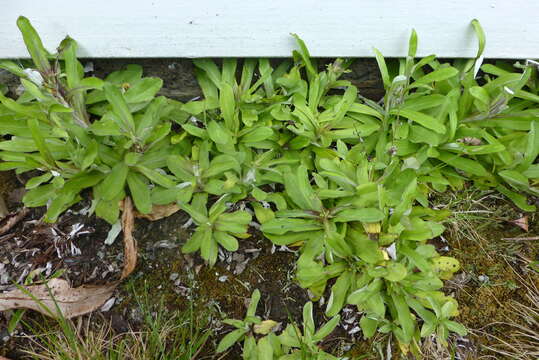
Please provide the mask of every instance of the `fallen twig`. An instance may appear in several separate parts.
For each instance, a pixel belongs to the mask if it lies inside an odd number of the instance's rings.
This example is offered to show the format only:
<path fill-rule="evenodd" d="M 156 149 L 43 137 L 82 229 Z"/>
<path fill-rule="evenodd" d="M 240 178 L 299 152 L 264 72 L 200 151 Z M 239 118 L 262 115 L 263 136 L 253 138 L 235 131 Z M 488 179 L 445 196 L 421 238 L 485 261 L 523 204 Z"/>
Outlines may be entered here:
<path fill-rule="evenodd" d="M 532 237 L 516 237 L 502 238 L 503 240 L 518 241 L 528 241 L 539 240 L 539 236 L 536 236 Z"/>

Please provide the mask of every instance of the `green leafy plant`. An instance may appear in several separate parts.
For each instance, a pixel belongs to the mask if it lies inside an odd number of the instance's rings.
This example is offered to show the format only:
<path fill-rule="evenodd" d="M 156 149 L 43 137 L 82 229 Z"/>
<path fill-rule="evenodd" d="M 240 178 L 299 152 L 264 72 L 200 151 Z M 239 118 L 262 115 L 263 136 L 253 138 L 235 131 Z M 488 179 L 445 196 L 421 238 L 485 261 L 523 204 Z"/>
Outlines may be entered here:
<path fill-rule="evenodd" d="M 225 201 L 227 196 L 222 197 L 212 205 L 208 212 L 207 207 L 207 193 L 198 193 L 194 196 L 190 205 L 182 203 L 182 208 L 191 216 L 193 220 L 198 226 L 195 232 L 182 248 L 184 252 L 188 253 L 196 251 L 200 249 L 201 255 L 212 266 L 216 262 L 218 254 L 218 246 L 220 245 L 229 251 L 236 251 L 239 245 L 236 237 L 244 238 L 249 237 L 247 230 L 248 225 L 251 221 L 251 215 L 245 211 L 225 212 L 227 209 Z"/>
<path fill-rule="evenodd" d="M 332 360 L 337 358 L 323 351 L 319 344 L 333 331 L 340 321 L 340 316 L 335 316 L 316 332 L 313 314 L 313 305 L 310 301 L 303 307 L 303 331 L 295 324 L 289 324 L 279 335 L 275 334 L 275 329 L 281 325 L 272 320 L 263 320 L 255 314 L 260 298 L 260 293 L 258 289 L 253 292 L 249 306 L 244 320 L 228 319 L 224 320 L 225 323 L 236 328 L 225 336 L 220 342 L 217 349 L 217 354 L 226 351 L 236 343 L 243 341 L 243 359 L 250 360 L 276 359 L 283 360 L 303 359 L 308 360 Z"/>
<path fill-rule="evenodd" d="M 63 40 L 54 56 L 45 50 L 37 33 L 26 18 L 20 17 L 17 22 L 36 68 L 23 69 L 11 61 L 2 61 L 0 67 L 20 76 L 25 91 L 16 101 L 0 94 L 0 134 L 11 136 L 0 143 L 0 158 L 4 161 L 0 166 L 2 170 L 14 169 L 19 173 L 27 172 L 33 176 L 26 184 L 28 191 L 23 200 L 27 207 L 48 205 L 46 220 L 54 222 L 62 212 L 81 199 L 81 192 L 91 188 L 96 214 L 113 224 L 118 220 L 119 202 L 128 194 L 132 197 L 138 210 L 142 213 L 151 213 L 152 204 L 150 188 L 157 185 L 170 188 L 177 185 L 164 170 L 167 156 L 179 152 L 170 140 L 172 120 L 185 114 L 177 109 L 180 103 L 161 97 L 155 97 L 162 84 L 162 80 L 157 78 L 143 78 L 140 66 L 130 66 L 125 70 L 110 74 L 104 81 L 93 77 L 84 77 L 83 69 L 76 57 L 76 42 L 69 38 Z"/>

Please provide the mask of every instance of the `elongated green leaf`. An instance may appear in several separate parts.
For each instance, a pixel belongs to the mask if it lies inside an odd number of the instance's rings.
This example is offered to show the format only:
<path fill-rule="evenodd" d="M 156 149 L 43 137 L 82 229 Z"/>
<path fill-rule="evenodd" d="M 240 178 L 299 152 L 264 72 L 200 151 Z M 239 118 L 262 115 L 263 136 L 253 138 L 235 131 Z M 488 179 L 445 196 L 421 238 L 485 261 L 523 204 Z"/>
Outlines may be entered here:
<path fill-rule="evenodd" d="M 455 76 L 458 74 L 458 70 L 452 67 L 443 67 L 425 75 L 415 81 L 410 87 L 417 87 L 435 82 L 446 80 Z"/>
<path fill-rule="evenodd" d="M 334 316 L 338 314 L 342 308 L 347 297 L 349 289 L 352 284 L 353 278 L 355 274 L 350 271 L 345 271 L 340 275 L 335 283 L 332 288 L 331 292 L 330 297 L 327 304 L 326 311 L 326 316 Z"/>
<path fill-rule="evenodd" d="M 104 90 L 107 101 L 110 103 L 116 116 L 117 116 L 119 120 L 119 124 L 123 129 L 125 131 L 134 135 L 135 133 L 135 125 L 133 117 L 130 111 L 124 98 L 124 96 L 116 86 L 108 83 L 104 85 Z"/>
<path fill-rule="evenodd" d="M 124 96 L 126 103 L 134 103 L 147 102 L 152 100 L 160 89 L 161 89 L 163 82 L 161 79 L 148 77 L 142 79 L 134 84 L 125 92 Z"/>
<path fill-rule="evenodd" d="M 445 126 L 437 119 L 429 115 L 420 112 L 409 110 L 403 109 L 399 110 L 397 109 L 390 112 L 394 115 L 397 115 L 405 117 L 423 126 L 428 129 L 432 130 L 439 134 L 445 134 L 446 130 Z"/>
<path fill-rule="evenodd" d="M 38 120 L 34 118 L 29 119 L 27 124 L 30 131 L 33 139 L 37 148 L 41 155 L 50 166 L 54 166 L 55 163 L 52 155 L 43 137 L 39 127 Z"/>
<path fill-rule="evenodd" d="M 404 299 L 402 295 L 392 294 L 391 296 L 394 305 L 397 311 L 398 319 L 403 331 L 405 339 L 409 342 L 414 334 L 415 324 L 411 314 L 409 308 Z"/>
<path fill-rule="evenodd" d="M 282 235 L 288 232 L 303 232 L 319 230 L 323 227 L 321 225 L 319 222 L 312 220 L 295 219 L 279 218 L 275 218 L 265 223 L 261 226 L 261 230 L 266 233 L 278 235 Z"/>
<path fill-rule="evenodd" d="M 378 65 L 384 86 L 384 88 L 389 89 L 391 85 L 391 82 L 386 63 L 384 58 L 380 51 L 375 48 L 373 50 L 375 53 L 376 60 Z"/>
<path fill-rule="evenodd" d="M 152 169 L 146 167 L 141 165 L 138 165 L 134 168 L 141 173 L 154 183 L 167 188 L 171 188 L 177 185 L 168 175 L 161 174 L 162 173 Z"/>
<path fill-rule="evenodd" d="M 225 351 L 231 347 L 243 337 L 247 330 L 245 329 L 237 329 L 227 334 L 220 342 L 216 350 L 216 353 L 221 353 Z"/>
<path fill-rule="evenodd" d="M 33 27 L 30 22 L 26 17 L 20 16 L 17 20 L 17 25 L 23 36 L 24 41 L 28 51 L 38 70 L 43 73 L 49 73 L 51 68 L 48 59 L 48 52 L 44 47 L 42 42 L 37 32 Z"/>
<path fill-rule="evenodd" d="M 336 222 L 345 222 L 358 221 L 366 223 L 370 223 L 377 222 L 383 220 L 384 215 L 379 209 L 373 208 L 364 208 L 360 209 L 346 209 L 338 213 L 333 220 Z"/>
<path fill-rule="evenodd" d="M 101 186 L 102 188 L 101 197 L 105 200 L 113 200 L 124 188 L 129 170 L 129 168 L 124 162 L 118 162 L 112 169 L 105 178 Z"/>
<path fill-rule="evenodd" d="M 468 158 L 462 157 L 445 152 L 439 151 L 438 159 L 456 168 L 464 171 L 470 174 L 483 177 L 488 177 L 489 173 L 480 163 L 474 160 Z"/>
<path fill-rule="evenodd" d="M 138 211 L 143 214 L 147 214 L 151 212 L 152 208 L 151 195 L 148 183 L 147 183 L 142 175 L 135 172 L 129 172 L 127 179 L 127 183 L 135 205 Z"/>
<path fill-rule="evenodd" d="M 236 111 L 236 104 L 233 89 L 229 84 L 223 83 L 221 86 L 221 90 L 219 99 L 222 117 L 223 117 L 227 129 L 234 134 L 238 131 L 239 123 Z"/>

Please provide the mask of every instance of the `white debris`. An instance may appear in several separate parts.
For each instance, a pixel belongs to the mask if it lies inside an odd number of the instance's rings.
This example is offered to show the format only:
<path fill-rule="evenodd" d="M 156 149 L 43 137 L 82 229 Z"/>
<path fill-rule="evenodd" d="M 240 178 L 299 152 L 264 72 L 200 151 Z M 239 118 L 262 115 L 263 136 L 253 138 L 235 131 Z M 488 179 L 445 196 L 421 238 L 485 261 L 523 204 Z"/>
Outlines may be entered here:
<path fill-rule="evenodd" d="M 107 237 L 104 243 L 107 245 L 112 245 L 120 233 L 122 229 L 120 221 L 117 221 L 111 228 L 108 233 Z"/>
<path fill-rule="evenodd" d="M 104 303 L 102 307 L 100 309 L 101 312 L 108 312 L 112 307 L 115 303 L 115 297 L 112 297 Z"/>
<path fill-rule="evenodd" d="M 396 247 L 395 243 L 392 244 L 392 245 L 386 248 L 386 251 L 390 257 L 394 260 L 397 260 Z"/>
<path fill-rule="evenodd" d="M 94 70 L 94 66 L 93 62 L 89 61 L 91 62 L 87 62 L 84 66 L 84 72 L 86 73 L 95 71 Z"/>
<path fill-rule="evenodd" d="M 34 83 L 36 85 L 40 87 L 42 86 L 44 80 L 40 72 L 34 69 L 28 68 L 27 68 L 23 70 L 23 71 L 30 81 Z"/>

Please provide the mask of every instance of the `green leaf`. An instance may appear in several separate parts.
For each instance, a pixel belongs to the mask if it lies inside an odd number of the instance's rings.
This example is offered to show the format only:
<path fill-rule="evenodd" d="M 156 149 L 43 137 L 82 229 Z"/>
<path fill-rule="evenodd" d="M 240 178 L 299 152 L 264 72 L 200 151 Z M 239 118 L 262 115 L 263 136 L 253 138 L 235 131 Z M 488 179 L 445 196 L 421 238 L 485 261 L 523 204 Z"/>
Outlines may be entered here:
<path fill-rule="evenodd" d="M 107 101 L 111 104 L 114 113 L 118 118 L 120 127 L 125 131 L 134 135 L 135 133 L 135 125 L 132 114 L 129 109 L 125 100 L 124 96 L 117 87 L 111 84 L 107 83 L 104 86 L 104 90 Z"/>
<path fill-rule="evenodd" d="M 488 172 L 480 163 L 474 160 L 467 158 L 458 156 L 444 151 L 440 151 L 437 158 L 447 164 L 464 171 L 470 174 L 475 175 L 481 177 L 489 177 L 490 174 Z"/>
<path fill-rule="evenodd" d="M 55 162 L 49 149 L 42 135 L 41 131 L 39 127 L 38 120 L 34 118 L 28 120 L 27 125 L 29 129 L 36 146 L 39 151 L 41 155 L 50 166 L 54 166 Z"/>
<path fill-rule="evenodd" d="M 202 238 L 200 248 L 200 253 L 202 258 L 207 261 L 211 268 L 216 262 L 218 254 L 218 247 L 217 243 L 213 237 L 213 233 L 212 229 L 208 227 L 204 232 L 204 236 Z"/>
<path fill-rule="evenodd" d="M 339 313 L 343 306 L 348 294 L 348 292 L 355 274 L 350 271 L 345 271 L 340 275 L 335 283 L 332 288 L 331 292 L 326 308 L 326 316 L 333 316 Z"/>
<path fill-rule="evenodd" d="M 304 335 L 307 336 L 313 334 L 314 334 L 315 329 L 315 325 L 313 315 L 313 303 L 309 301 L 304 305 L 303 310 L 303 315 Z"/>
<path fill-rule="evenodd" d="M 163 81 L 158 78 L 148 77 L 140 80 L 131 85 L 124 95 L 125 101 L 130 104 L 134 103 L 147 102 L 151 101 L 162 87 Z"/>
<path fill-rule="evenodd" d="M 212 60 L 208 59 L 194 59 L 193 64 L 197 67 L 203 70 L 211 81 L 212 81 L 214 86 L 219 87 L 221 83 L 222 79 L 221 78 L 221 74 L 216 64 Z"/>
<path fill-rule="evenodd" d="M 483 87 L 478 86 L 474 86 L 468 89 L 471 95 L 478 100 L 483 104 L 487 106 L 490 104 L 490 97 L 488 93 Z"/>
<path fill-rule="evenodd" d="M 404 299 L 402 295 L 395 294 L 391 294 L 391 298 L 396 309 L 399 322 L 402 328 L 405 341 L 408 343 L 412 338 L 415 328 L 415 323 L 410 312 L 409 308 Z"/>
<path fill-rule="evenodd" d="M 114 166 L 102 182 L 101 187 L 102 191 L 100 196 L 105 200 L 111 200 L 115 199 L 118 195 L 124 188 L 129 170 L 129 168 L 124 162 L 119 162 Z"/>
<path fill-rule="evenodd" d="M 384 215 L 379 209 L 373 208 L 362 208 L 360 209 L 346 209 L 339 212 L 333 219 L 333 221 L 338 222 L 348 222 L 357 221 L 367 223 L 372 223 L 381 221 L 384 219 Z"/>
<path fill-rule="evenodd" d="M 33 27 L 30 22 L 26 17 L 20 16 L 17 20 L 17 25 L 23 36 L 24 41 L 28 51 L 38 70 L 43 74 L 50 73 L 51 68 L 48 59 L 48 52 L 44 47 L 42 42 L 37 32 Z"/>
<path fill-rule="evenodd" d="M 460 72 L 452 67 L 442 67 L 427 74 L 416 80 L 411 86 L 412 88 L 421 86 L 426 85 L 430 83 L 435 82 L 446 80 L 455 76 Z"/>
<path fill-rule="evenodd" d="M 536 210 L 536 206 L 528 204 L 526 197 L 516 192 L 512 191 L 508 189 L 502 185 L 498 185 L 495 189 L 510 199 L 516 205 L 523 210 L 528 212 L 532 212 Z"/>
<path fill-rule="evenodd" d="M 148 214 L 152 211 L 151 192 L 150 194 L 149 184 L 145 181 L 145 177 L 135 172 L 129 172 L 127 179 L 127 183 L 129 187 L 135 205 L 138 211 L 143 214 Z"/>
<path fill-rule="evenodd" d="M 322 211 L 322 206 L 321 201 L 317 197 L 309 182 L 307 169 L 304 165 L 300 165 L 295 174 L 290 174 L 284 177 L 285 186 L 288 196 L 293 200 L 296 205 L 305 210 L 311 210 Z"/>
<path fill-rule="evenodd" d="M 48 181 L 53 177 L 52 173 L 48 172 L 39 176 L 36 176 L 32 178 L 25 184 L 25 188 L 31 190 L 29 189 L 33 189 L 37 187 L 43 183 Z"/>
<path fill-rule="evenodd" d="M 221 86 L 221 90 L 219 99 L 220 103 L 221 113 L 225 123 L 226 127 L 230 132 L 234 134 L 238 131 L 239 123 L 236 112 L 236 108 L 234 94 L 232 87 L 228 84 L 224 83 Z"/>
<path fill-rule="evenodd" d="M 23 201 L 26 206 L 31 207 L 43 206 L 47 204 L 47 202 L 55 196 L 56 192 L 54 185 L 50 184 L 45 184 L 47 185 L 42 185 L 28 191 L 23 197 Z"/>
<path fill-rule="evenodd" d="M 165 175 L 155 170 L 146 167 L 141 165 L 134 166 L 134 168 L 145 176 L 151 181 L 155 184 L 162 186 L 166 188 L 171 188 L 176 186 L 176 183 L 167 175 Z"/>
<path fill-rule="evenodd" d="M 368 315 L 365 315 L 361 317 L 360 322 L 360 326 L 362 330 L 364 337 L 368 339 L 372 337 L 375 333 L 378 327 L 378 321 L 374 319 L 368 317 Z"/>
<path fill-rule="evenodd" d="M 255 316 L 257 307 L 260 300 L 261 295 L 259 290 L 255 289 L 251 296 L 250 302 L 246 313 L 246 316 Z"/>
<path fill-rule="evenodd" d="M 392 282 L 398 282 L 404 279 L 407 275 L 407 269 L 402 263 L 393 261 L 386 266 L 387 271 L 388 271 L 387 275 L 384 276 L 384 278 Z"/>
<path fill-rule="evenodd" d="M 268 127 L 262 126 L 263 127 L 258 127 L 251 130 L 241 137 L 241 142 L 248 143 L 252 143 L 259 142 L 265 140 L 269 138 L 273 135 L 273 131 L 272 129 Z"/>
<path fill-rule="evenodd" d="M 391 86 L 391 82 L 388 71 L 386 63 L 384 58 L 380 51 L 375 48 L 374 49 L 376 59 L 382 79 L 384 86 L 384 88 L 389 89 Z"/>
<path fill-rule="evenodd" d="M 245 335 L 246 331 L 245 329 L 237 329 L 227 334 L 220 342 L 216 350 L 216 353 L 221 353 L 225 351 L 231 347 L 237 342 Z"/>
<path fill-rule="evenodd" d="M 153 130 L 157 125 L 159 123 L 160 119 L 161 112 L 166 102 L 166 98 L 160 96 L 150 103 L 141 119 L 137 122 L 136 127 L 136 136 L 141 139 L 141 143 L 145 143 L 145 140 L 150 137 Z"/>
<path fill-rule="evenodd" d="M 237 239 L 233 236 L 221 231 L 215 231 L 214 234 L 215 240 L 228 251 L 232 251 L 233 252 L 238 250 L 239 246 Z"/>
<path fill-rule="evenodd" d="M 314 220 L 295 219 L 283 218 L 275 218 L 261 225 L 261 230 L 265 233 L 278 235 L 282 235 L 288 232 L 304 232 L 322 229 L 322 225 L 318 222 Z"/>
<path fill-rule="evenodd" d="M 322 340 L 332 333 L 335 328 L 339 325 L 340 319 L 340 315 L 338 315 L 333 317 L 318 330 L 313 337 L 313 340 L 317 342 Z"/>
<path fill-rule="evenodd" d="M 206 128 L 208 132 L 208 134 L 211 140 L 218 144 L 224 144 L 231 143 L 232 139 L 227 130 L 220 125 L 220 124 L 215 121 L 211 120 L 213 121 L 209 121 Z"/>
<path fill-rule="evenodd" d="M 269 338 L 266 336 L 258 340 L 257 348 L 258 356 L 257 360 L 272 360 L 274 359 L 273 354 L 273 348 L 269 341 Z"/>
<path fill-rule="evenodd" d="M 423 126 L 428 129 L 432 130 L 439 134 L 445 134 L 446 130 L 445 126 L 439 122 L 439 120 L 429 115 L 419 112 L 410 110 L 402 109 L 395 109 L 391 111 L 391 115 L 396 115 L 405 117 Z"/>
<path fill-rule="evenodd" d="M 445 320 L 443 324 L 447 327 L 447 329 L 460 335 L 461 336 L 466 336 L 468 332 L 467 331 L 466 327 L 459 323 L 454 321 L 449 320 Z"/>

